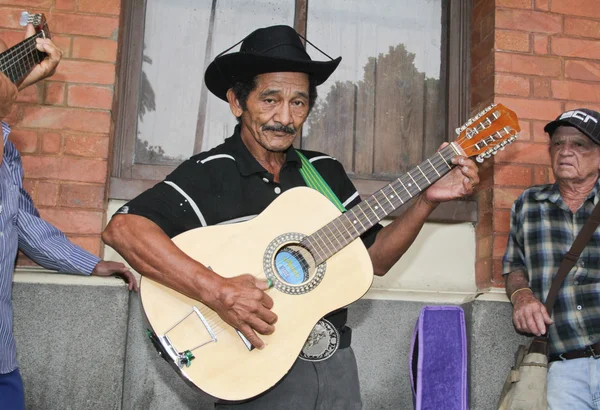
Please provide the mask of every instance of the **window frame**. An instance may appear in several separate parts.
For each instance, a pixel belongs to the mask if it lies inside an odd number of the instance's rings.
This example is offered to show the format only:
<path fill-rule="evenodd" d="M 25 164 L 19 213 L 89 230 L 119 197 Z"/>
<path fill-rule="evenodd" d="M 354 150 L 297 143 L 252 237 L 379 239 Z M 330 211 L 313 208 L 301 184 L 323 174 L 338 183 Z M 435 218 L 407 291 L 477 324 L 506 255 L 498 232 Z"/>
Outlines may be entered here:
<path fill-rule="evenodd" d="M 108 192 L 109 199 L 128 200 L 156 184 L 175 168 L 174 166 L 133 164 L 138 110 L 138 100 L 143 59 L 142 54 L 147 0 L 122 0 L 119 31 L 120 35 L 116 68 L 117 76 L 112 113 L 114 122 L 114 138 L 110 184 Z M 446 31 L 443 41 L 448 51 L 446 66 L 441 68 L 448 74 L 443 79 L 447 81 L 444 87 L 447 91 L 447 119 L 446 128 L 450 137 L 451 131 L 466 121 L 470 112 L 469 95 L 471 18 L 472 0 L 449 1 Z M 440 205 L 429 218 L 430 221 L 461 222 L 477 222 L 477 204 L 474 198 L 447 202 Z M 363 179 L 351 177 L 361 196 L 367 196 L 387 185 L 389 180 Z M 295 11 L 294 26 L 302 35 L 306 35 L 308 0 L 295 0 Z M 390 216 L 400 215 L 406 207 L 402 207 Z M 203 85 L 203 93 L 208 92 Z"/>

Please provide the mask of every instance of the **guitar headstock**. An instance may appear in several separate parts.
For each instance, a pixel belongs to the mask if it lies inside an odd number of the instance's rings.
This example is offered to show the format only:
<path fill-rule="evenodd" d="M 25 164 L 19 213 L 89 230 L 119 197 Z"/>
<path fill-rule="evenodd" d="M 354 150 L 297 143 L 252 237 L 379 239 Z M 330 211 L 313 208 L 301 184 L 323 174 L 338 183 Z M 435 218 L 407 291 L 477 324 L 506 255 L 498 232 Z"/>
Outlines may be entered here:
<path fill-rule="evenodd" d="M 41 13 L 33 14 L 27 13 L 29 12 L 24 11 L 21 15 L 19 24 L 23 27 L 29 25 L 27 24 L 32 24 L 36 31 L 38 33 L 42 35 L 42 37 L 50 38 L 50 32 L 49 32 L 46 20 L 45 15 Z"/>
<path fill-rule="evenodd" d="M 461 127 L 456 129 L 458 136 L 455 142 L 464 152 L 467 157 L 471 157 L 476 156 L 476 162 L 483 162 L 484 159 L 496 154 L 499 150 L 503 150 L 505 146 L 513 142 L 518 136 L 520 128 L 516 114 L 501 104 L 494 104 L 487 107 L 475 116 L 470 119 Z"/>

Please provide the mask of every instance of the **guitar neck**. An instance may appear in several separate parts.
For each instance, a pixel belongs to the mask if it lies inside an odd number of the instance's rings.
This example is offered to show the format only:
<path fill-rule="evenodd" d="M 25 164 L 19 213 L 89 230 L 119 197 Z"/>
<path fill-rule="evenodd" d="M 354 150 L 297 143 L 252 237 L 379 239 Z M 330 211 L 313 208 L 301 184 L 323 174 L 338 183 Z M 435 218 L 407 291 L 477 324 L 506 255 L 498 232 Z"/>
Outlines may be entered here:
<path fill-rule="evenodd" d="M 10 79 L 14 84 L 18 85 L 31 71 L 39 63 L 46 57 L 46 53 L 39 51 L 36 47 L 36 38 L 44 38 L 46 32 L 42 31 L 28 38 L 0 54 L 0 71 Z"/>
<path fill-rule="evenodd" d="M 450 171 L 454 166 L 450 161 L 460 154 L 457 147 L 453 144 L 449 144 L 434 155 L 415 167 L 348 211 L 332 221 L 302 241 L 303 246 L 307 247 L 313 255 L 317 264 L 322 263 L 356 239 L 388 215 L 408 202 Z"/>

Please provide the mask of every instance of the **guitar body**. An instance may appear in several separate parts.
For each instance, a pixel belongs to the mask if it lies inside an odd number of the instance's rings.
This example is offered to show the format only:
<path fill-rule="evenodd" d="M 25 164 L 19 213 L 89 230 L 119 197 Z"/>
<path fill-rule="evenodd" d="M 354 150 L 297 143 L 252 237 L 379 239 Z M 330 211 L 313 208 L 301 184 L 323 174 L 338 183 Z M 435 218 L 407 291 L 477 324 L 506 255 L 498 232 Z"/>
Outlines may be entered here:
<path fill-rule="evenodd" d="M 142 279 L 140 292 L 144 312 L 155 334 L 162 335 L 168 332 L 169 339 L 176 351 L 182 352 L 207 343 L 191 352 L 195 356 L 189 367 L 179 368 L 182 376 L 208 394 L 225 400 L 242 400 L 254 397 L 275 385 L 291 368 L 316 322 L 330 312 L 356 301 L 366 293 L 373 281 L 373 270 L 369 255 L 361 240 L 356 239 L 321 265 L 324 270 L 320 281 L 307 292 L 289 293 L 274 287 L 266 292 L 274 301 L 273 311 L 278 315 L 275 332 L 268 336 L 260 336 L 267 346 L 262 350 L 248 349 L 234 328 L 222 321 L 215 312 L 201 303 L 147 278 Z M 187 254 L 210 268 L 223 277 L 232 277 L 247 273 L 265 279 L 265 263 L 270 266 L 275 255 L 266 253 L 278 236 L 286 243 L 285 234 L 294 233 L 309 235 L 340 215 L 339 210 L 324 196 L 311 188 L 299 187 L 285 192 L 257 217 L 249 221 L 236 224 L 211 226 L 190 230 L 173 238 L 174 243 Z M 177 325 L 196 306 L 210 330 L 195 312 Z M 212 341 L 211 330 L 217 341 Z"/>

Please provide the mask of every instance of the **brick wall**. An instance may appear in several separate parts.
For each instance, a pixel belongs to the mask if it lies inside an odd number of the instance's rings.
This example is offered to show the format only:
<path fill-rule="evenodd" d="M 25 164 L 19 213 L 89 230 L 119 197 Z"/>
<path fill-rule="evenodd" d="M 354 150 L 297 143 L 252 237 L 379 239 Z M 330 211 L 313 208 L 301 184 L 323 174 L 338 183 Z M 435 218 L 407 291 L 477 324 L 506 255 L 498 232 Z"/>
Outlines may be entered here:
<path fill-rule="evenodd" d="M 478 191 L 479 220 L 476 230 L 478 248 L 477 252 L 476 273 L 477 284 L 480 289 L 504 286 L 501 274 L 501 260 L 506 245 L 509 226 L 510 207 L 518 195 L 529 185 L 553 182 L 549 161 L 547 138 L 542 127 L 563 111 L 579 107 L 587 107 L 600 110 L 600 8 L 596 0 L 474 0 L 473 7 L 471 101 L 473 112 L 492 102 L 500 102 L 515 111 L 519 117 L 522 131 L 518 140 L 484 166 L 482 175 L 486 178 Z"/>
<path fill-rule="evenodd" d="M 65 232 L 76 243 L 95 254 L 101 254 L 100 233 L 104 224 L 111 126 L 111 108 L 113 96 L 120 4 L 120 0 L 3 0 L 0 4 L 0 36 L 10 47 L 23 39 L 23 28 L 18 25 L 20 15 L 23 10 L 45 13 L 54 40 L 64 51 L 63 59 L 53 77 L 21 92 L 17 103 L 7 121 L 14 128 L 10 138 L 21 152 L 25 173 L 25 187 L 33 198 L 42 216 Z"/>

